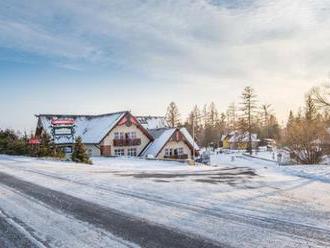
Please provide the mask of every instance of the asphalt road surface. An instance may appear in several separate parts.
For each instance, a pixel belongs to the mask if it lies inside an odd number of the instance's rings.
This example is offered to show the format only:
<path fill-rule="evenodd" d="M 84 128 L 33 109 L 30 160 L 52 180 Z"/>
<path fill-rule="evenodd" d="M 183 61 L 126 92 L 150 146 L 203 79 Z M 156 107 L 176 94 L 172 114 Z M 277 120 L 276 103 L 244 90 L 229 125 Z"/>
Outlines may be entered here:
<path fill-rule="evenodd" d="M 1 215 L 0 218 L 0 247 L 3 248 L 30 247 L 32 248 L 37 247 L 35 248 L 39 247 L 35 244 L 28 238 L 9 221 L 10 220 L 6 218 L 6 216 Z"/>
<path fill-rule="evenodd" d="M 77 219 L 91 224 L 110 232 L 115 235 L 143 247 L 157 248 L 160 247 L 184 247 L 195 248 L 229 247 L 222 244 L 200 237 L 182 232 L 163 226 L 130 216 L 117 210 L 112 209 L 90 202 L 53 190 L 28 182 L 19 179 L 7 174 L 0 172 L 0 183 L 10 188 L 17 190 L 23 194 L 42 202 L 50 207 L 58 209 L 72 216 Z M 23 234 L 3 218 L 0 221 L 0 247 L 37 247 L 31 242 Z"/>

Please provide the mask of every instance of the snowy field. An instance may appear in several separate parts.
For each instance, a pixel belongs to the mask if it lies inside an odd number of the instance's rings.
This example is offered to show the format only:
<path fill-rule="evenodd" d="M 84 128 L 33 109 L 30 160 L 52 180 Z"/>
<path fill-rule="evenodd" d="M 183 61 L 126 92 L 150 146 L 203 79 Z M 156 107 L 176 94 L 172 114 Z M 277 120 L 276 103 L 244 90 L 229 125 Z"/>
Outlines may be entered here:
<path fill-rule="evenodd" d="M 274 162 L 251 158 L 240 154 L 218 154 L 211 158 L 212 166 L 189 166 L 184 163 L 122 158 L 93 158 L 94 165 L 77 164 L 0 155 L 0 247 L 25 247 L 17 239 L 8 237 L 8 233 L 12 232 L 12 237 L 20 237 L 21 242 L 31 243 L 36 247 L 273 247 L 330 247 L 330 166 L 319 165 L 289 166 L 279 166 Z"/>

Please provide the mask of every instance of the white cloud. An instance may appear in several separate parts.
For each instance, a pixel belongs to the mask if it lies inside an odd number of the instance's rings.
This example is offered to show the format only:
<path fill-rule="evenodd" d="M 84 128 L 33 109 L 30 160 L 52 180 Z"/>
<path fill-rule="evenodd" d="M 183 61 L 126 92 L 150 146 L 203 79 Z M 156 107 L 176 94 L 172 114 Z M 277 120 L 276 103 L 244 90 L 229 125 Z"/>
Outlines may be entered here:
<path fill-rule="evenodd" d="M 271 99 L 283 114 L 287 107 L 287 96 L 291 97 L 290 101 L 294 102 L 293 97 L 303 96 L 304 91 L 319 81 L 322 77 L 326 77 L 330 62 L 330 16 L 330 2 L 315 0 L 266 0 L 244 1 L 225 1 L 186 0 L 139 1 L 135 0 L 89 1 L 85 0 L 77 1 L 3 1 L 0 16 L 0 46 L 15 48 L 49 57 L 57 64 L 81 69 L 81 62 L 93 65 L 111 66 L 116 65 L 144 72 L 152 79 L 174 84 L 192 85 L 202 87 L 209 87 L 214 90 L 230 91 L 234 86 L 240 89 L 249 82 L 265 95 L 265 99 Z M 284 91 L 287 95 L 274 96 L 274 92 L 278 93 Z M 297 99 L 295 105 L 303 100 Z"/>

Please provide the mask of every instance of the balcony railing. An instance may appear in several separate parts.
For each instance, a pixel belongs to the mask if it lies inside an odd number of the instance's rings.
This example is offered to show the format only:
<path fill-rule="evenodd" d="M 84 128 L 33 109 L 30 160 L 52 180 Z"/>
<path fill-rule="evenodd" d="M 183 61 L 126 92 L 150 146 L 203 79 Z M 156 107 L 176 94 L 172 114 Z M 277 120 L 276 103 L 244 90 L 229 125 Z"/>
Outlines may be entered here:
<path fill-rule="evenodd" d="M 130 146 L 137 146 L 141 145 L 141 140 L 140 138 L 137 138 L 133 139 L 115 139 L 113 140 L 113 144 L 115 147 Z"/>
<path fill-rule="evenodd" d="M 186 154 L 182 154 L 180 155 L 165 155 L 164 158 L 167 159 L 172 159 L 181 160 L 188 159 L 188 155 Z"/>

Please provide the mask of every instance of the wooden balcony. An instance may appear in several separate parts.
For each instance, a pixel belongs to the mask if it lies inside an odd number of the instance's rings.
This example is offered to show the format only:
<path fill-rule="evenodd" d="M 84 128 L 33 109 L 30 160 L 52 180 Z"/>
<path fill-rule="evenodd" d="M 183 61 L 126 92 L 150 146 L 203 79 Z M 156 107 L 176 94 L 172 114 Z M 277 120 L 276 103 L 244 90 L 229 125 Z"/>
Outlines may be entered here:
<path fill-rule="evenodd" d="M 137 139 L 114 139 L 113 142 L 113 146 L 115 147 L 132 146 L 137 146 L 141 145 L 141 139 L 139 138 L 135 138 Z"/>
<path fill-rule="evenodd" d="M 167 159 L 182 160 L 188 159 L 188 155 L 186 154 L 183 154 L 179 155 L 165 155 L 164 158 Z"/>

